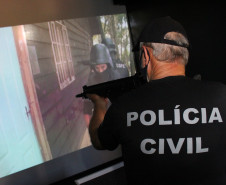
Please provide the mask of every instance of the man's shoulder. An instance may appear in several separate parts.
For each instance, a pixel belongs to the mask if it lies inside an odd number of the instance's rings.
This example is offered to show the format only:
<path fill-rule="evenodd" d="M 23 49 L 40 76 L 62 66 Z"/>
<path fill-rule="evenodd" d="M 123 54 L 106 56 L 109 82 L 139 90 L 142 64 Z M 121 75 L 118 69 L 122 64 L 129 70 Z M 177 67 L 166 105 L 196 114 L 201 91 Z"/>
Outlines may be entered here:
<path fill-rule="evenodd" d="M 189 99 L 197 99 L 197 101 L 205 100 L 209 102 L 221 101 L 225 101 L 226 95 L 225 97 L 226 91 L 226 85 L 223 83 L 218 81 L 210 80 L 200 80 L 188 79 L 188 83 L 185 84 L 182 92 L 189 96 Z"/>
<path fill-rule="evenodd" d="M 226 86 L 223 82 L 211 80 L 192 80 L 196 83 L 198 83 L 196 84 L 201 86 L 199 87 L 205 88 L 205 87 L 209 89 L 213 88 L 212 89 L 213 91 L 218 90 L 224 90 L 224 91 L 226 90 Z"/>

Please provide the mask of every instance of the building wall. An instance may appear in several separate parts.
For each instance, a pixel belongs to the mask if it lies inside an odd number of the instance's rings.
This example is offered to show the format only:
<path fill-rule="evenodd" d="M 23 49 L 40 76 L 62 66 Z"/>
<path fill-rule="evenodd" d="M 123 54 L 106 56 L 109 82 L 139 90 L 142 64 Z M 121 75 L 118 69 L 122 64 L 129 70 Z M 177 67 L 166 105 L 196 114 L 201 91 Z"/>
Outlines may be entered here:
<path fill-rule="evenodd" d="M 89 54 L 92 43 L 88 21 L 83 19 L 69 20 L 63 21 L 63 23 L 67 28 L 75 74 L 75 80 L 68 86 L 61 90 L 59 86 L 53 54 L 49 32 L 48 23 L 40 23 L 29 25 L 25 25 L 24 27 L 26 35 L 28 49 L 37 55 L 37 61 L 30 58 L 31 65 L 38 98 L 43 119 L 46 130 L 48 141 L 52 152 L 53 158 L 63 155 L 76 150 L 80 149 L 84 134 L 86 133 L 86 126 L 82 113 L 83 103 L 82 99 L 75 98 L 75 95 L 82 91 L 82 87 L 86 82 L 90 69 L 88 65 L 83 65 L 84 61 L 89 60 Z"/>

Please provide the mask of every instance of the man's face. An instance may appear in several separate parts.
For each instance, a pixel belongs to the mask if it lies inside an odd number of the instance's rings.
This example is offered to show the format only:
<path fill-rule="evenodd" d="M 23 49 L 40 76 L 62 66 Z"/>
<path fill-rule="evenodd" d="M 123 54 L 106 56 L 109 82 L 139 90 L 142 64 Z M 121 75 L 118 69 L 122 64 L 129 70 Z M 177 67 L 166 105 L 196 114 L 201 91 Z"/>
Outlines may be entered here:
<path fill-rule="evenodd" d="M 107 68 L 107 64 L 99 64 L 95 66 L 95 71 L 99 73 L 100 73 L 104 72 Z"/>

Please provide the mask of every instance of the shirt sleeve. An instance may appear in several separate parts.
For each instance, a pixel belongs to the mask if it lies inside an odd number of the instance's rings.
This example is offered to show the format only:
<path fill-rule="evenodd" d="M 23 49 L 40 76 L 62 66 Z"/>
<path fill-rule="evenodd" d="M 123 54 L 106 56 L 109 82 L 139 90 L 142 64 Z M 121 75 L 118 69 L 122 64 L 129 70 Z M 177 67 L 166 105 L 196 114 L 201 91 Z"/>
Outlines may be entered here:
<path fill-rule="evenodd" d="M 105 116 L 104 120 L 98 129 L 98 136 L 101 144 L 104 148 L 109 150 L 113 150 L 117 148 L 119 144 L 119 126 L 120 124 L 117 119 L 118 115 L 116 109 L 113 105 L 111 105 L 108 110 Z"/>

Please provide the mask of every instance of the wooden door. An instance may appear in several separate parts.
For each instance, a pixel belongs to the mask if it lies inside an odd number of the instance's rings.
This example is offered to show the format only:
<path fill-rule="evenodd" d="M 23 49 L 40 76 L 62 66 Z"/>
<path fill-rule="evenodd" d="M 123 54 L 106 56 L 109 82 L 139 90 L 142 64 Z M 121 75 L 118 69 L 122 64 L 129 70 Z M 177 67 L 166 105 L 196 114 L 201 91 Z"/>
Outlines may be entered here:
<path fill-rule="evenodd" d="M 38 141 L 29 111 L 29 107 L 23 84 L 17 53 L 14 38 L 13 32 L 11 27 L 7 27 L 5 28 L 0 28 L 0 177 L 2 177 L 33 166 L 42 163 L 43 159 L 42 155 L 41 148 Z"/>

